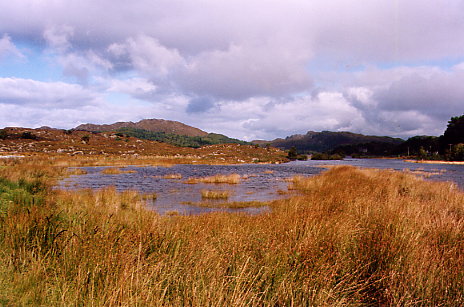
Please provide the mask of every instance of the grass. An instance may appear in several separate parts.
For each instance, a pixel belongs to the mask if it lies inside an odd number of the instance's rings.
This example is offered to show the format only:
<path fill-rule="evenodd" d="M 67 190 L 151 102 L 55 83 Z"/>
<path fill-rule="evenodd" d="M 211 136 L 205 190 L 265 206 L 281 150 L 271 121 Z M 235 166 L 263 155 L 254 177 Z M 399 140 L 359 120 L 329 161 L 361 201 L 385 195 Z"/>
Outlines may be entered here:
<path fill-rule="evenodd" d="M 269 206 L 268 202 L 251 201 L 233 202 L 211 202 L 206 201 L 202 202 L 184 202 L 183 204 L 187 205 L 191 205 L 200 207 L 215 208 L 226 208 L 237 209 L 250 208 L 252 207 L 257 208 L 262 207 Z"/>
<path fill-rule="evenodd" d="M 204 177 L 190 178 L 183 183 L 192 184 L 202 183 L 215 184 L 239 184 L 240 182 L 241 177 L 239 174 L 219 175 L 216 175 Z"/>
<path fill-rule="evenodd" d="M 30 305 L 155 306 L 178 305 L 213 306 L 400 305 L 464 305 L 464 195 L 452 184 L 423 181 L 411 175 L 392 171 L 361 170 L 350 167 L 333 168 L 322 175 L 295 180 L 292 185 L 299 191 L 298 196 L 268 204 L 272 210 L 259 215 L 216 213 L 193 216 L 171 215 L 163 217 L 145 209 L 145 200 L 134 191 L 119 193 L 113 188 L 96 191 L 56 191 L 49 187 L 67 171 L 52 161 L 37 159 L 33 161 L 5 161 L 1 164 L 14 167 L 0 168 L 0 198 L 2 209 L 0 217 L 0 303 L 4 305 Z"/>
<path fill-rule="evenodd" d="M 182 179 L 182 175 L 180 174 L 166 174 L 168 175 L 164 175 L 163 178 L 164 179 Z"/>
<path fill-rule="evenodd" d="M 226 191 L 222 190 L 221 191 L 215 190 L 202 190 L 201 193 L 202 199 L 228 199 L 230 195 L 230 191 Z"/>
<path fill-rule="evenodd" d="M 67 175 L 84 175 L 88 173 L 86 170 L 79 168 L 69 168 L 67 171 Z"/>
<path fill-rule="evenodd" d="M 103 174 L 111 175 L 116 174 L 123 174 L 132 173 L 136 173 L 136 171 L 132 170 L 123 170 L 119 168 L 111 167 L 109 167 L 104 169 L 100 172 Z"/>

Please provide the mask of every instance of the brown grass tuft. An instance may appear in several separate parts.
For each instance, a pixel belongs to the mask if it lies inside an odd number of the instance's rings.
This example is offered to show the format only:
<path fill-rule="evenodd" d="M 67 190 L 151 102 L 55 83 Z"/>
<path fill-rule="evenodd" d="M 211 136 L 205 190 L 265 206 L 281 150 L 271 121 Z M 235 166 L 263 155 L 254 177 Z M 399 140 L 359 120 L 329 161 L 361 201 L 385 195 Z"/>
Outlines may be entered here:
<path fill-rule="evenodd" d="M 220 190 L 222 191 L 214 190 L 202 190 L 201 193 L 202 198 L 205 199 L 228 199 L 230 195 L 230 191 L 226 191 Z"/>
<path fill-rule="evenodd" d="M 104 169 L 100 172 L 103 174 L 121 174 L 136 173 L 136 171 L 132 170 L 123 170 L 119 168 L 111 167 L 109 167 Z"/>
<path fill-rule="evenodd" d="M 236 184 L 240 183 L 241 176 L 238 174 L 231 174 L 227 175 L 217 175 L 205 177 L 194 178 L 190 178 L 183 183 L 192 184 L 202 183 L 219 184 Z"/>
<path fill-rule="evenodd" d="M 182 175 L 180 174 L 166 174 L 168 175 L 164 175 L 163 178 L 164 179 L 182 179 Z"/>

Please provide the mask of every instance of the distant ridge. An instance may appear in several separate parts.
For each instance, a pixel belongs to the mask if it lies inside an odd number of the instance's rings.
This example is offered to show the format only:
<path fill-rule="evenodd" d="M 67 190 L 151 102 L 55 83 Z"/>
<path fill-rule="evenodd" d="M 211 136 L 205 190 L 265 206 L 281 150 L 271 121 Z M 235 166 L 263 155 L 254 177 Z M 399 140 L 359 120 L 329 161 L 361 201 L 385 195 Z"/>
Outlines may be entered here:
<path fill-rule="evenodd" d="M 305 135 L 299 134 L 286 137 L 285 139 L 279 138 L 272 141 L 266 141 L 260 140 L 252 141 L 252 143 L 261 145 L 268 144 L 281 149 L 289 149 L 294 146 L 299 152 L 312 152 L 310 151 L 323 152 L 333 150 L 340 146 L 368 143 L 381 143 L 395 145 L 401 144 L 405 140 L 384 136 L 370 136 L 348 132 L 336 132 L 324 131 L 320 132 L 308 131 Z"/>
<path fill-rule="evenodd" d="M 129 128 L 140 129 L 149 131 L 154 132 L 161 132 L 169 134 L 185 135 L 186 136 L 195 137 L 199 136 L 203 137 L 208 135 L 208 133 L 195 127 L 189 126 L 180 122 L 176 121 L 167 120 L 161 119 L 145 119 L 138 122 L 118 122 L 111 124 L 104 124 L 100 125 L 94 124 L 82 124 L 73 129 L 80 130 L 96 132 L 114 131 L 118 130 L 122 128 Z"/>

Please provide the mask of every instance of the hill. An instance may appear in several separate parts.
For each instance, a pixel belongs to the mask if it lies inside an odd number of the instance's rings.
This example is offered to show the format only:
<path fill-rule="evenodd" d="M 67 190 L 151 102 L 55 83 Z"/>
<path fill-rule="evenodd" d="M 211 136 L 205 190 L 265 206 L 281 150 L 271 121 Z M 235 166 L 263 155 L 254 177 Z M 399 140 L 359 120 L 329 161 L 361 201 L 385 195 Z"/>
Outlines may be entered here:
<path fill-rule="evenodd" d="M 147 130 L 124 127 L 126 128 L 121 128 L 116 131 L 118 135 L 135 137 L 141 139 L 156 141 L 171 144 L 176 146 L 198 148 L 203 146 L 219 144 L 223 144 L 232 143 L 246 145 L 250 143 L 236 139 L 230 138 L 226 136 L 221 134 L 209 133 L 203 136 L 190 136 L 170 133 L 160 132 L 155 132 Z"/>
<path fill-rule="evenodd" d="M 54 156 L 83 157 L 103 157 L 121 159 L 136 157 L 141 161 L 145 159 L 169 159 L 174 163 L 230 164 L 237 163 L 282 162 L 287 161 L 285 153 L 275 148 L 260 148 L 252 145 L 230 144 L 221 144 L 205 146 L 198 148 L 181 147 L 155 141 L 136 138 L 115 132 L 91 132 L 85 131 L 52 129 L 47 127 L 43 129 L 34 129 L 15 127 L 8 127 L 0 130 L 0 155 L 31 155 L 44 154 Z"/>
<path fill-rule="evenodd" d="M 261 145 L 266 144 L 282 149 L 288 149 L 295 147 L 300 152 L 325 152 L 332 151 L 340 146 L 374 143 L 395 146 L 404 142 L 402 139 L 383 136 L 367 136 L 362 134 L 358 134 L 350 132 L 335 132 L 325 131 L 319 132 L 309 131 L 304 135 L 300 134 L 289 136 L 284 139 L 280 138 L 272 141 L 253 141 L 252 143 Z"/>
<path fill-rule="evenodd" d="M 83 124 L 78 126 L 73 130 L 80 130 L 94 132 L 103 132 L 116 131 L 123 128 L 140 129 L 149 131 L 154 132 L 161 132 L 169 134 L 173 134 L 182 135 L 193 137 L 203 137 L 208 135 L 208 133 L 199 129 L 182 123 L 177 121 L 173 121 L 160 119 L 145 119 L 135 123 L 133 122 L 119 122 L 111 124 L 104 124 L 100 125 L 94 124 Z"/>

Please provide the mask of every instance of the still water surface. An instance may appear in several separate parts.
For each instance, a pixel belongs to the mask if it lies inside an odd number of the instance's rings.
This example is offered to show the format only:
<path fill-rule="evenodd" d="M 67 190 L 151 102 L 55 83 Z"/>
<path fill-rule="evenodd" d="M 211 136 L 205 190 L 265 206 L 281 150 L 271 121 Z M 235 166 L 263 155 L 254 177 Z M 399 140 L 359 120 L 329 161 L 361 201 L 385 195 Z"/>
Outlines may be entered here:
<path fill-rule="evenodd" d="M 100 172 L 107 167 L 82 167 L 88 173 L 84 175 L 75 175 L 65 179 L 61 182 L 59 188 L 64 189 L 77 189 L 88 188 L 97 189 L 109 186 L 115 186 L 118 191 L 129 190 L 135 190 L 145 193 L 157 193 L 156 201 L 148 203 L 149 207 L 161 214 L 171 211 L 176 211 L 182 214 L 196 214 L 217 211 L 244 212 L 254 214 L 270 209 L 266 207 L 234 209 L 201 207 L 190 204 L 201 201 L 201 190 L 227 190 L 233 192 L 227 201 L 267 201 L 289 196 L 280 192 L 287 191 L 288 182 L 285 180 L 297 175 L 310 176 L 317 174 L 324 170 L 321 165 L 351 165 L 360 167 L 386 169 L 419 171 L 430 175 L 429 180 L 453 181 L 462 189 L 464 189 L 464 165 L 428 164 L 410 163 L 394 159 L 346 159 L 342 161 L 298 161 L 277 165 L 261 165 L 253 164 L 231 165 L 177 165 L 170 167 L 145 167 L 131 166 L 121 169 L 134 171 L 134 173 L 128 173 L 109 175 Z M 191 177 L 204 177 L 218 174 L 225 175 L 234 173 L 240 174 L 242 178 L 239 184 L 186 184 L 185 180 Z M 171 174 L 180 174 L 183 179 L 166 179 L 162 177 Z"/>

